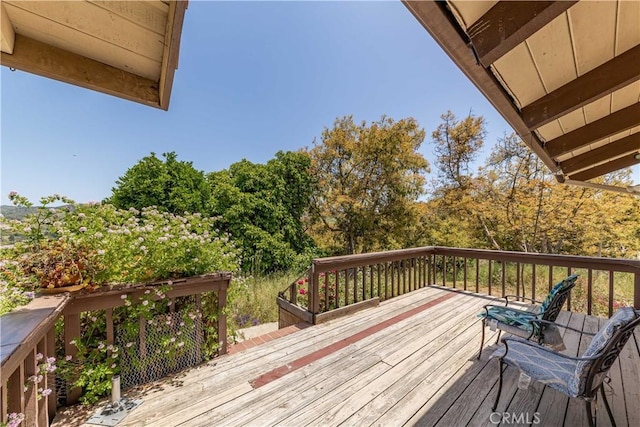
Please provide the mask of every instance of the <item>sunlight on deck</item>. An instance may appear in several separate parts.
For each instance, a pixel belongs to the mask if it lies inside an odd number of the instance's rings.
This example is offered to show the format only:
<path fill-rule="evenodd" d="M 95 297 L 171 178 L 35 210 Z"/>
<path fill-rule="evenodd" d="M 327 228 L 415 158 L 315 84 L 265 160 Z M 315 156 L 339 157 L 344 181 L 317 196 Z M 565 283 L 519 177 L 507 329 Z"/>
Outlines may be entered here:
<path fill-rule="evenodd" d="M 432 426 L 490 425 L 501 417 L 491 414 L 491 404 L 496 392 L 498 363 L 489 357 L 495 346 L 495 333 L 489 333 L 481 360 L 476 360 L 481 330 L 476 314 L 493 298 L 436 287 L 429 287 L 398 297 L 356 314 L 304 329 L 253 348 L 219 358 L 167 380 L 124 395 L 143 399 L 143 404 L 125 418 L 119 426 L 155 425 L 216 426 L 316 425 L 379 426 L 415 425 Z M 523 414 L 521 421 L 531 423 L 537 418 L 544 426 L 581 425 L 586 422 L 583 402 L 572 400 L 553 390 L 534 383 L 526 390 L 517 389 L 518 372 L 508 367 L 498 413 Z M 611 370 L 610 401 L 618 426 L 640 426 L 640 407 L 629 403 L 640 401 L 640 336 L 637 331 Z M 604 320 L 563 311 L 557 322 L 595 331 Z M 55 426 L 78 425 L 89 416 L 72 408 L 57 415 Z M 586 348 L 587 341 L 567 331 L 563 337 L 570 353 L 577 355 Z M 597 425 L 610 425 L 605 411 L 600 411 Z"/>

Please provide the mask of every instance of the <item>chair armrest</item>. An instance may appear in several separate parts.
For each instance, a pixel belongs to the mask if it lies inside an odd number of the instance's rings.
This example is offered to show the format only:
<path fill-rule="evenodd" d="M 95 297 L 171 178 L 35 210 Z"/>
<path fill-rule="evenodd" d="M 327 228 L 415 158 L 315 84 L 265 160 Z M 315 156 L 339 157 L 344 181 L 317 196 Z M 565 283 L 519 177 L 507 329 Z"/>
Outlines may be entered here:
<path fill-rule="evenodd" d="M 500 340 L 505 344 L 506 349 L 505 354 L 500 358 L 504 358 L 507 354 L 509 350 L 508 342 L 513 342 L 525 345 L 530 347 L 534 347 L 540 350 L 554 355 L 568 360 L 581 361 L 591 361 L 599 358 L 600 354 L 592 357 L 579 357 L 569 356 L 565 354 L 558 352 L 546 347 L 540 345 L 534 342 L 518 337 L 505 337 Z"/>
<path fill-rule="evenodd" d="M 527 300 L 537 304 L 542 304 L 542 302 L 534 299 L 522 296 L 514 295 L 505 295 L 504 299 L 507 301 L 507 306 L 509 302 L 509 298 L 512 298 L 516 300 L 516 301 L 521 300 Z"/>
<path fill-rule="evenodd" d="M 561 328 L 567 329 L 583 334 L 591 336 L 595 336 L 596 334 L 597 333 L 593 333 L 584 331 L 564 325 L 540 319 L 532 319 L 528 322 L 533 323 L 537 323 L 549 325 L 553 325 L 557 326 Z"/>

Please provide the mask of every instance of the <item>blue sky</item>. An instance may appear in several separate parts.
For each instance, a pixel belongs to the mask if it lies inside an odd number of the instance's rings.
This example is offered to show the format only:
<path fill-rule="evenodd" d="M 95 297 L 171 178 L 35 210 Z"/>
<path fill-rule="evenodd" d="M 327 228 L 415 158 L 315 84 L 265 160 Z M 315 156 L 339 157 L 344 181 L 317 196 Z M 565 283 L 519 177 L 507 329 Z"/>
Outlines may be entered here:
<path fill-rule="evenodd" d="M 461 118 L 471 110 L 488 121 L 487 147 L 511 128 L 441 50 L 400 1 L 372 2 L 217 2 L 191 1 L 185 17 L 178 69 L 175 76 L 170 107 L 167 112 L 18 71 L 1 67 L 1 203 L 8 204 L 7 193 L 14 190 L 34 200 L 53 193 L 62 193 L 82 203 L 107 197 L 119 176 L 150 152 L 177 151 L 180 160 L 192 161 L 195 167 L 206 172 L 220 170 L 244 158 L 260 163 L 268 161 L 279 150 L 295 150 L 310 145 L 338 117 L 352 113 L 357 121 L 374 121 L 384 114 L 395 119 L 413 116 L 428 133 L 421 151 L 432 163 L 433 153 L 430 135 L 439 123 L 439 116 L 449 109 Z"/>

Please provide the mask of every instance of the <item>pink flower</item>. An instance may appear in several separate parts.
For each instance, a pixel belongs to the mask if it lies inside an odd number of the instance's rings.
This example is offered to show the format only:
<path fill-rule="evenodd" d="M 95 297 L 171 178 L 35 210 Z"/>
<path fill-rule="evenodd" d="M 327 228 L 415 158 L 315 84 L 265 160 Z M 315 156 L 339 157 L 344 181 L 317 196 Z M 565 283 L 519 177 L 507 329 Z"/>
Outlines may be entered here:
<path fill-rule="evenodd" d="M 301 285 L 305 282 L 301 279 L 297 281 L 297 284 Z"/>
<path fill-rule="evenodd" d="M 301 295 L 305 295 L 306 293 L 306 289 L 302 288 L 299 290 L 299 292 Z"/>

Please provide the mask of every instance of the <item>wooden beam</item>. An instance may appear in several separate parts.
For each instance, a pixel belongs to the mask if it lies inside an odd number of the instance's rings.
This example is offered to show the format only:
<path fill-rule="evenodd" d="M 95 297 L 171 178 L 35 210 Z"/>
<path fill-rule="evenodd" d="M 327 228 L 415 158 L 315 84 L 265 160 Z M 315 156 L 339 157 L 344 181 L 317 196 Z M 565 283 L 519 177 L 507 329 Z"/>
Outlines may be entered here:
<path fill-rule="evenodd" d="M 640 160 L 635 158 L 635 152 L 619 158 L 598 166 L 570 175 L 570 180 L 581 181 L 586 181 L 593 178 L 612 172 L 625 168 L 640 164 Z"/>
<path fill-rule="evenodd" d="M 13 26 L 9 17 L 2 3 L 0 3 L 0 49 L 1 51 L 9 54 L 13 53 L 14 46 L 15 40 L 15 34 Z"/>
<path fill-rule="evenodd" d="M 165 110 L 168 110 L 170 98 L 175 71 L 178 67 L 180 42 L 185 12 L 188 6 L 188 0 L 179 0 L 170 2 L 165 35 L 165 46 L 163 54 L 162 66 L 159 87 L 160 107 Z"/>
<path fill-rule="evenodd" d="M 477 64 L 475 56 L 468 46 L 463 32 L 443 2 L 415 0 L 415 1 L 402 0 L 403 3 L 458 67 L 520 136 L 523 141 L 543 162 L 554 174 L 560 171 L 556 163 L 543 148 L 540 140 L 535 134 L 531 132 L 522 119 L 520 112 L 512 101 L 510 96 L 490 71 Z"/>
<path fill-rule="evenodd" d="M 155 107 L 160 108 L 158 88 L 158 83 L 122 70 L 68 51 L 16 34 L 13 54 L 1 53 L 0 62 L 7 67 L 17 69 L 82 87 Z"/>
<path fill-rule="evenodd" d="M 586 145 L 640 125 L 640 103 L 637 103 L 602 118 L 568 133 L 547 142 L 545 146 L 551 157 L 557 157 L 570 152 Z"/>
<path fill-rule="evenodd" d="M 468 28 L 468 34 L 482 64 L 487 67 L 535 33 L 576 3 L 578 1 L 500 1 Z"/>
<path fill-rule="evenodd" d="M 572 158 L 560 163 L 561 168 L 566 176 L 574 172 L 589 168 L 601 162 L 605 159 L 611 159 L 633 151 L 637 153 L 640 149 L 640 133 L 636 133 L 620 139 L 601 147 L 594 149 L 583 154 Z"/>
<path fill-rule="evenodd" d="M 636 45 L 620 55 L 546 95 L 522 109 L 522 116 L 528 128 L 532 130 L 548 123 L 616 90 L 634 82 L 640 79 L 640 45 Z"/>

